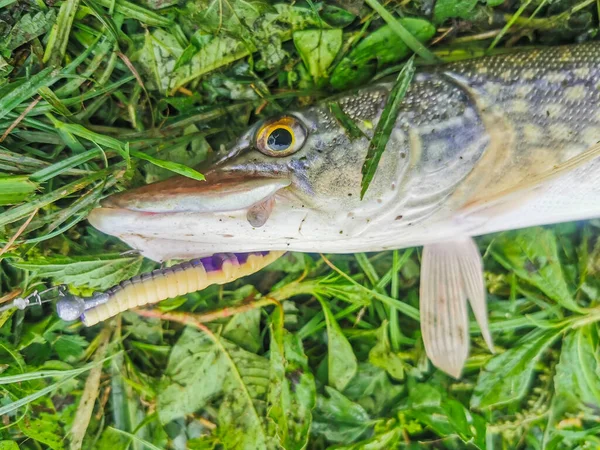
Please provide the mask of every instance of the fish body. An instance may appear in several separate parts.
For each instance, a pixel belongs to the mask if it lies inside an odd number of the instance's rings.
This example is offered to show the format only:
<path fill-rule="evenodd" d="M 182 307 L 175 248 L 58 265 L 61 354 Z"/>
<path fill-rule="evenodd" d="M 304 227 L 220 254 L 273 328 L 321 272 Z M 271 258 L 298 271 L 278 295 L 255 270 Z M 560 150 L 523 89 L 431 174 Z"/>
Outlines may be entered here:
<path fill-rule="evenodd" d="M 600 162 L 595 145 L 600 141 L 600 44 L 593 42 L 574 46 L 545 48 L 458 62 L 421 70 L 415 76 L 405 96 L 384 153 L 365 197 L 361 200 L 361 170 L 371 138 L 394 83 L 381 82 L 298 111 L 294 111 L 254 124 L 227 152 L 203 170 L 207 182 L 178 177 L 112 196 L 90 214 L 89 221 L 98 229 L 118 237 L 153 260 L 196 258 L 220 252 L 290 251 L 341 253 L 383 250 L 425 245 L 421 285 L 422 321 L 426 348 L 435 365 L 458 375 L 468 351 L 468 320 L 466 302 L 468 297 L 489 344 L 481 264 L 472 236 L 529 226 L 600 217 Z M 330 104 L 335 103 L 361 132 L 358 136 L 347 129 Z"/>

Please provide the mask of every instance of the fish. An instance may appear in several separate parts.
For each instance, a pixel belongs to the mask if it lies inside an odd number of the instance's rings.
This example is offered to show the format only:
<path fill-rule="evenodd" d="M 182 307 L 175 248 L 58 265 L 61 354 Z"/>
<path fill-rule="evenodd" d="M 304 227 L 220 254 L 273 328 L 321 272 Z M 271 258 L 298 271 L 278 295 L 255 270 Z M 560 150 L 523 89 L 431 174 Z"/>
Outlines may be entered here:
<path fill-rule="evenodd" d="M 395 83 L 387 79 L 337 95 L 327 100 L 258 121 L 199 169 L 205 176 L 205 182 L 179 176 L 106 197 L 87 219 L 96 229 L 118 238 L 153 261 L 206 259 L 219 254 L 244 254 L 293 251 L 331 253 L 371 252 L 422 246 L 420 286 L 420 318 L 423 344 L 432 365 L 459 379 L 469 354 L 469 304 L 491 352 L 494 344 L 489 329 L 482 258 L 474 237 L 507 230 L 600 217 L 600 42 L 582 44 L 539 48 L 418 68 L 405 95 L 384 152 L 368 190 L 361 200 L 361 170 L 375 129 Z M 361 132 L 357 135 L 347 128 L 348 120 Z"/>

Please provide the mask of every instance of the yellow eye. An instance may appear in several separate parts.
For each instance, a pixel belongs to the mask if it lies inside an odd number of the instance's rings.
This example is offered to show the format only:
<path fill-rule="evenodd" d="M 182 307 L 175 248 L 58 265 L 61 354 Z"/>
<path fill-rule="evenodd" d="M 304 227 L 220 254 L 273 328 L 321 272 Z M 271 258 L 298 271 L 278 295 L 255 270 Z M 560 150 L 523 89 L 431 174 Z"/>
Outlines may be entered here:
<path fill-rule="evenodd" d="M 299 120 L 291 116 L 285 116 L 266 122 L 258 131 L 256 135 L 256 146 L 258 150 L 267 155 L 277 157 L 289 155 L 299 150 L 303 145 L 306 139 L 306 129 Z"/>

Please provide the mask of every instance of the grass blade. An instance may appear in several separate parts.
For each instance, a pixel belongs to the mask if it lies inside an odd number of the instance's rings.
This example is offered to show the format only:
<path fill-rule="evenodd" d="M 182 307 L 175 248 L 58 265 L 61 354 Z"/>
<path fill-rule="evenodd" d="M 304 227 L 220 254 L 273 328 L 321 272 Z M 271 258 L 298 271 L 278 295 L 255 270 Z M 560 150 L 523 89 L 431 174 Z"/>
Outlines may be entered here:
<path fill-rule="evenodd" d="M 389 97 L 380 119 L 375 129 L 373 137 L 370 142 L 366 158 L 362 168 L 361 195 L 362 200 L 375 174 L 379 162 L 384 152 L 392 130 L 395 124 L 402 102 L 414 75 L 414 57 L 409 59 L 400 73 L 392 90 Z"/>

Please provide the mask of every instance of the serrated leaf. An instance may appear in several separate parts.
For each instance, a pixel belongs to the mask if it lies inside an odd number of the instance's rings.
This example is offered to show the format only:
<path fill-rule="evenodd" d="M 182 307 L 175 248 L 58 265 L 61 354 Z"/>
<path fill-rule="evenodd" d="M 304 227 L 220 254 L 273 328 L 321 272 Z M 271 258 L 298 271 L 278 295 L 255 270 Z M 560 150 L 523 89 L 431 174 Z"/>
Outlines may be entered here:
<path fill-rule="evenodd" d="M 80 358 L 84 350 L 88 345 L 88 343 L 83 336 L 76 335 L 60 335 L 53 344 L 54 349 L 62 361 L 72 362 Z"/>
<path fill-rule="evenodd" d="M 129 257 L 108 254 L 99 256 L 65 257 L 60 256 L 52 257 L 39 257 L 21 261 L 13 261 L 12 265 L 18 268 L 32 271 L 40 278 L 50 278 L 61 284 L 71 284 L 78 286 L 105 290 L 126 279 L 133 277 L 139 272 L 143 260 L 141 256 Z"/>
<path fill-rule="evenodd" d="M 334 387 L 339 391 L 343 391 L 347 384 L 355 375 L 357 368 L 357 360 L 352 347 L 344 335 L 333 314 L 324 300 L 320 300 L 323 311 L 326 319 L 328 342 L 328 376 L 329 384 Z"/>
<path fill-rule="evenodd" d="M 552 230 L 538 227 L 512 232 L 503 233 L 494 240 L 489 250 L 495 259 L 507 269 L 513 271 L 517 276 L 538 288 L 548 297 L 567 309 L 577 312 L 583 312 L 582 308 L 576 303 L 569 289 L 563 273 L 559 258 L 555 234 Z"/>
<path fill-rule="evenodd" d="M 484 408 L 511 403 L 520 399 L 525 395 L 530 384 L 535 364 L 540 359 L 544 352 L 561 334 L 562 329 L 535 329 L 520 340 L 512 348 L 490 360 L 484 368 L 479 377 L 470 403 L 472 408 Z"/>

